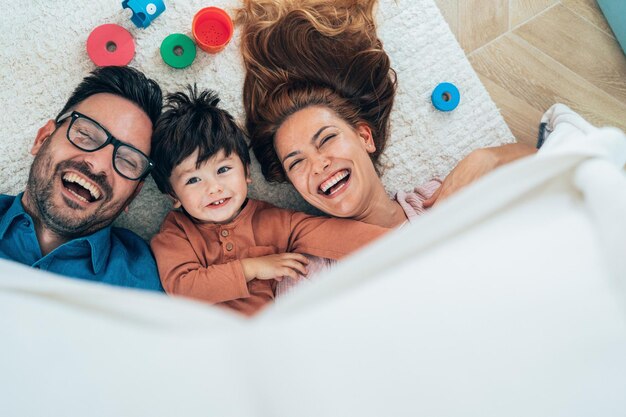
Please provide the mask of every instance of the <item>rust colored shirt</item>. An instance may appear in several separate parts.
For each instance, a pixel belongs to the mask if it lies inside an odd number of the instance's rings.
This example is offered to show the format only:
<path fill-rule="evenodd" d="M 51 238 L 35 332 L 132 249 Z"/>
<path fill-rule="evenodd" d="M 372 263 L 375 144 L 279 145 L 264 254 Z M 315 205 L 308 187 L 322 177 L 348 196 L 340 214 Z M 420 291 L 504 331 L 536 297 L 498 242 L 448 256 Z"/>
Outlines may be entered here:
<path fill-rule="evenodd" d="M 295 252 L 338 260 L 384 234 L 388 229 L 352 220 L 313 216 L 300 212 L 279 208 L 265 202 L 250 199 L 237 217 L 229 224 L 198 224 L 182 212 L 172 211 L 166 217 L 158 234 L 152 239 L 151 244 L 157 263 L 161 281 L 166 292 L 202 300 L 227 307 L 248 315 L 252 315 L 274 299 L 275 280 L 253 280 L 246 282 L 241 263 L 242 259 L 287 252 Z"/>

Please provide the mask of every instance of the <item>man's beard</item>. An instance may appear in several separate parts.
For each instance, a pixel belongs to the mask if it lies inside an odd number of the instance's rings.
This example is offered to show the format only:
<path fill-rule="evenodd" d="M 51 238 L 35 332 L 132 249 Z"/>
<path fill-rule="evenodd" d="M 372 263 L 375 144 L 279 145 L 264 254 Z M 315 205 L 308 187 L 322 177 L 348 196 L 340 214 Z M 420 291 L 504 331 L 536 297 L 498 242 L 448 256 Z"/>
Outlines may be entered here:
<path fill-rule="evenodd" d="M 32 216 L 37 217 L 42 226 L 61 236 L 68 238 L 73 238 L 87 235 L 97 231 L 111 224 L 122 212 L 131 198 L 116 204 L 111 202 L 112 190 L 104 175 L 93 175 L 86 163 L 66 160 L 59 163 L 53 168 L 51 157 L 46 153 L 47 143 L 40 151 L 31 165 L 26 191 Z M 102 201 L 98 201 L 99 206 L 93 213 L 87 216 L 80 216 L 83 207 L 76 203 L 63 197 L 68 207 L 58 207 L 53 200 L 55 191 L 54 186 L 58 177 L 62 184 L 62 173 L 69 169 L 79 172 L 95 184 L 99 186 L 103 194 Z"/>

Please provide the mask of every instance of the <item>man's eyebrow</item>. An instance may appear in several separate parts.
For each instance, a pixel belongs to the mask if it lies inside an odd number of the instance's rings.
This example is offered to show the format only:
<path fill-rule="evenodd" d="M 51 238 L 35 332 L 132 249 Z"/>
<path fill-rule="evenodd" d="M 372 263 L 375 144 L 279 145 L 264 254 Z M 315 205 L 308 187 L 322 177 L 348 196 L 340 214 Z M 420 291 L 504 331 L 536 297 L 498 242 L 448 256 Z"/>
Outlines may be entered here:
<path fill-rule="evenodd" d="M 333 127 L 335 127 L 332 125 L 322 126 L 312 137 L 311 140 L 312 143 L 316 142 L 323 131 L 328 128 Z M 302 153 L 298 150 L 297 150 L 290 153 L 283 158 L 282 162 L 284 163 L 287 159 L 297 155 L 297 154 Z"/>

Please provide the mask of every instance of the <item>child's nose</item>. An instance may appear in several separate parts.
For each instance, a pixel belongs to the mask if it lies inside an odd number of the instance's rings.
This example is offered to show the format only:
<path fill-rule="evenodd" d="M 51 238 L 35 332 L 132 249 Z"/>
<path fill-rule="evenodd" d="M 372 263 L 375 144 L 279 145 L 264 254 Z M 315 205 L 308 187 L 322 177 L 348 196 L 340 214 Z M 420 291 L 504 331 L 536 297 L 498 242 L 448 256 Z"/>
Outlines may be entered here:
<path fill-rule="evenodd" d="M 223 191 L 223 188 L 219 182 L 215 181 L 211 181 L 209 182 L 208 183 L 208 188 L 207 190 L 209 194 L 215 194 L 219 193 Z"/>

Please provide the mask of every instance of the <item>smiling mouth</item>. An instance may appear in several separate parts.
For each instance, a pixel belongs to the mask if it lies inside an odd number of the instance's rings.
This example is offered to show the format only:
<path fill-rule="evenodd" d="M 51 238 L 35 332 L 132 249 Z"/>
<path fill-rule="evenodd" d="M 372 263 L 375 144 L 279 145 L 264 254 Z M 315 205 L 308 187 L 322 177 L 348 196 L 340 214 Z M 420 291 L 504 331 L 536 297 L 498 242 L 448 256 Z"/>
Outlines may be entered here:
<path fill-rule="evenodd" d="M 93 183 L 74 173 L 65 173 L 62 178 L 62 182 L 65 189 L 67 190 L 79 200 L 86 203 L 92 203 L 101 199 L 103 194 L 99 188 Z"/>
<path fill-rule="evenodd" d="M 225 198 L 213 202 L 207 205 L 208 208 L 218 208 L 223 206 L 229 202 L 230 200 L 230 198 Z"/>
<path fill-rule="evenodd" d="M 346 169 L 339 171 L 323 182 L 320 185 L 318 189 L 318 193 L 328 196 L 330 196 L 336 193 L 344 187 L 347 183 L 350 177 L 350 171 Z"/>

